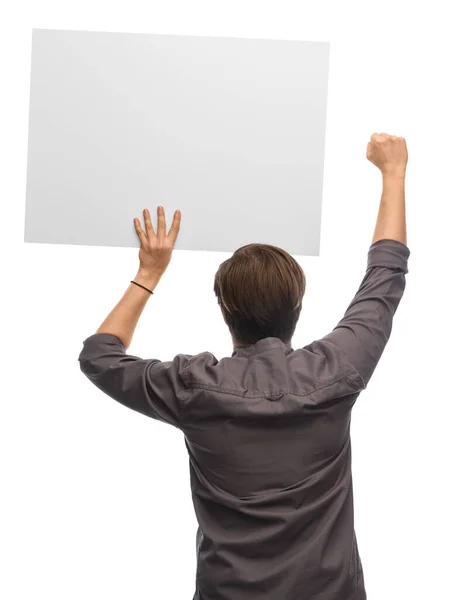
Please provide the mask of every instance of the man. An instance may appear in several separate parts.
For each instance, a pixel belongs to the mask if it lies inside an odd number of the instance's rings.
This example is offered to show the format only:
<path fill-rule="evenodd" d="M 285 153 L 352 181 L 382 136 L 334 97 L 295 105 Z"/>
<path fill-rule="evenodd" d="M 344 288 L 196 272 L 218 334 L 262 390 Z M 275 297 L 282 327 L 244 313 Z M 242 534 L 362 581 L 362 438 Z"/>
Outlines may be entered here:
<path fill-rule="evenodd" d="M 126 354 L 140 315 L 168 265 L 179 229 L 181 216 L 177 210 L 168 236 L 162 207 L 158 211 L 158 231 L 154 232 L 147 209 L 144 213 L 145 230 L 137 218 L 134 223 L 141 243 L 138 274 L 126 293 L 95 334 L 86 340 L 79 359 L 82 372 L 101 390 L 119 402 L 147 416 L 172 424 L 183 431 L 190 460 L 192 497 L 199 526 L 197 537 L 197 571 L 195 600 L 365 600 L 364 578 L 354 530 L 350 434 L 350 412 L 360 392 L 365 389 L 389 339 L 393 318 L 404 291 L 409 251 L 406 245 L 405 198 L 404 183 L 408 157 L 405 139 L 374 133 L 367 147 L 367 158 L 382 171 L 383 189 L 375 232 L 368 255 L 368 267 L 358 292 L 334 331 L 302 349 L 292 350 L 291 341 L 300 312 L 305 288 L 304 272 L 287 252 L 269 245 L 251 244 L 240 249 L 219 267 L 215 280 L 215 292 L 234 341 L 233 355 L 219 361 L 208 352 L 196 356 L 178 355 L 173 361 L 145 360 Z"/>

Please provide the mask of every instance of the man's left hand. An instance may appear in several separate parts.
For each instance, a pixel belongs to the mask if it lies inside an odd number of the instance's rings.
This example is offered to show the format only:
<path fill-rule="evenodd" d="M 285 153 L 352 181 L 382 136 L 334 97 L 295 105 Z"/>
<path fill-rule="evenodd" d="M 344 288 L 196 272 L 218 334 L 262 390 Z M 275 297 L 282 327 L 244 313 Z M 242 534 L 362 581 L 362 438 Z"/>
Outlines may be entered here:
<path fill-rule="evenodd" d="M 144 209 L 143 213 L 145 226 L 143 230 L 139 218 L 134 219 L 135 228 L 141 244 L 139 254 L 139 272 L 151 277 L 160 277 L 166 270 L 170 262 L 175 243 L 180 229 L 181 217 L 181 211 L 176 209 L 170 231 L 166 234 L 166 219 L 163 206 L 159 206 L 157 211 L 158 215 L 158 224 L 157 231 L 155 232 L 151 221 L 149 209 Z"/>

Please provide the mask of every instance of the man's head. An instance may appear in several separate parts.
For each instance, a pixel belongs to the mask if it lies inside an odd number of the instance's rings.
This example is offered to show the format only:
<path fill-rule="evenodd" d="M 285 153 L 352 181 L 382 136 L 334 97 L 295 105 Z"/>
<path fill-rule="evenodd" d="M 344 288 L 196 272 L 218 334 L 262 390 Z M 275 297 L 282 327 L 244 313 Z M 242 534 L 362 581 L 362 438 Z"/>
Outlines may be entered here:
<path fill-rule="evenodd" d="M 226 323 L 230 329 L 235 345 L 252 345 L 261 339 L 269 337 L 279 338 L 286 343 L 290 343 L 300 315 L 306 283 L 303 270 L 292 256 L 280 248 L 264 244 L 250 244 L 240 248 L 227 260 L 220 265 L 215 277 L 214 289 Z"/>

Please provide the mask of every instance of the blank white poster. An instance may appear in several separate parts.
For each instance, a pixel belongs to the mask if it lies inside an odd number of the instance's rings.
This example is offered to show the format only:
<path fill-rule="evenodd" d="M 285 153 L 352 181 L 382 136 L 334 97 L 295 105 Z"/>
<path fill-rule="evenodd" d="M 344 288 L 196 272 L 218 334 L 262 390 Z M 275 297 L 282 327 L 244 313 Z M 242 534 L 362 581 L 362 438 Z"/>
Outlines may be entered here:
<path fill-rule="evenodd" d="M 255 242 L 275 244 L 296 255 L 319 256 L 329 54 L 329 43 L 207 37 L 48 30 L 33 30 L 26 207 L 25 241 L 36 243 L 139 247 L 132 218 L 141 217 L 143 208 L 149 208 L 156 222 L 156 206 L 164 205 L 170 223 L 174 209 L 181 209 L 183 217 L 176 249 L 230 252 L 245 244 Z"/>

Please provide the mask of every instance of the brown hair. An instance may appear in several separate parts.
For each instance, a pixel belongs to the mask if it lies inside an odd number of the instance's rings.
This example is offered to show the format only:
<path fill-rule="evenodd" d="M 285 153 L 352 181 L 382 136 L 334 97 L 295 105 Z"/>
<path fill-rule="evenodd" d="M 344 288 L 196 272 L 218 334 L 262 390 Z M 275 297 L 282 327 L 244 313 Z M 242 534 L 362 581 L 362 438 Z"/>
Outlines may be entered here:
<path fill-rule="evenodd" d="M 241 247 L 228 259 L 221 264 L 215 276 L 214 289 L 219 305 L 223 308 L 224 319 L 236 341 L 251 345 L 266 337 L 277 337 L 286 343 L 290 342 L 300 315 L 306 284 L 305 275 L 301 267 L 292 256 L 282 249 L 271 245 L 254 243 Z"/>

